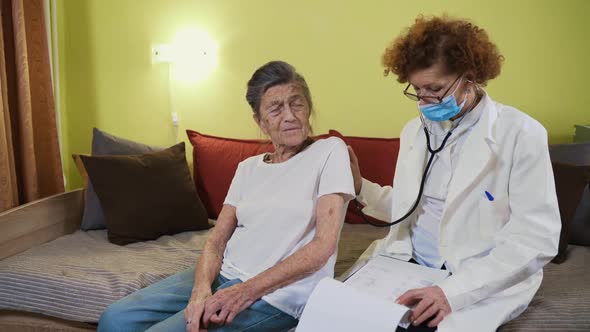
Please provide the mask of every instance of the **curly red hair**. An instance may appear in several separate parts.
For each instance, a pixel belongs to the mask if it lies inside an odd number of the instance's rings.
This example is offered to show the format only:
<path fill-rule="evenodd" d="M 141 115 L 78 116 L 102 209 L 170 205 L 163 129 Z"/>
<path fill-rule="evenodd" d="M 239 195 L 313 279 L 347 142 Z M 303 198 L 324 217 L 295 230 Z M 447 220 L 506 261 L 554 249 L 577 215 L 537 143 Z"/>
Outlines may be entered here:
<path fill-rule="evenodd" d="M 469 79 L 483 85 L 500 74 L 502 62 L 504 58 L 499 52 L 495 44 L 491 42 L 486 31 L 466 20 L 454 19 L 447 16 L 426 18 L 421 15 L 416 18 L 415 23 L 393 41 L 383 54 L 384 75 L 391 73 L 397 75 L 399 83 L 406 83 L 410 74 L 415 71 L 428 68 L 436 63 L 441 61 L 448 73 L 464 74 L 471 73 Z"/>

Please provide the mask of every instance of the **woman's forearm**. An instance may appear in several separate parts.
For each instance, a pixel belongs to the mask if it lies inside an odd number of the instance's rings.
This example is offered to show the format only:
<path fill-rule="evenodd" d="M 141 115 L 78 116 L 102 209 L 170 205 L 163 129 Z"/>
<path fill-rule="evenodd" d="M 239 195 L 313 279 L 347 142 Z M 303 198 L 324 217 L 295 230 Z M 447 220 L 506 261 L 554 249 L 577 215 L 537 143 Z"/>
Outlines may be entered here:
<path fill-rule="evenodd" d="M 309 243 L 283 261 L 271 268 L 263 272 L 246 282 L 254 292 L 255 298 L 259 298 L 275 290 L 283 287 L 306 277 L 314 273 L 323 267 L 336 249 L 336 244 L 327 246 L 318 240 L 314 239 Z"/>
<path fill-rule="evenodd" d="M 246 282 L 252 289 L 256 298 L 259 298 L 268 293 L 311 275 L 322 268 L 337 249 L 338 239 L 344 217 L 345 198 L 339 194 L 331 194 L 320 197 L 316 211 L 316 232 L 312 241 L 305 245 L 283 261 L 254 277 Z"/>
<path fill-rule="evenodd" d="M 195 278 L 193 291 L 203 290 L 210 290 L 213 282 L 219 273 L 223 259 L 223 255 L 226 245 L 234 231 L 237 223 L 235 207 L 228 205 L 224 205 L 215 226 L 207 239 L 202 253 L 198 260 L 195 271 Z"/>
<path fill-rule="evenodd" d="M 202 253 L 198 260 L 195 272 L 194 291 L 204 289 L 210 289 L 212 284 L 219 273 L 222 263 L 223 251 L 225 247 L 217 246 L 208 240 Z"/>

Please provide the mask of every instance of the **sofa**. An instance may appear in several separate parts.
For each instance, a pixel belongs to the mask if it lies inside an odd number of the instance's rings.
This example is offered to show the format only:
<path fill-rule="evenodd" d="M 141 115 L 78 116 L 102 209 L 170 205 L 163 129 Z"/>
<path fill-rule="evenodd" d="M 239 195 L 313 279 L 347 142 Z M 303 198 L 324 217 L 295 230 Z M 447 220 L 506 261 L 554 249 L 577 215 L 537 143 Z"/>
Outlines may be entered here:
<path fill-rule="evenodd" d="M 209 229 L 188 231 L 121 246 L 109 242 L 107 229 L 80 230 L 87 203 L 86 188 L 56 195 L 0 213 L 0 331 L 94 331 L 101 310 L 116 299 L 194 265 L 206 238 Z M 543 283 L 526 311 L 516 319 L 501 327 L 498 331 L 590 331 L 590 244 L 578 239 L 568 245 L 573 232 L 580 233 L 580 227 L 590 228 L 590 220 L 575 229 L 564 227 L 559 259 L 545 267 Z M 232 140 L 189 132 L 189 138 L 193 147 L 195 185 L 207 209 L 210 224 L 214 224 L 219 201 L 223 196 L 223 182 L 213 181 L 210 174 L 232 176 L 230 158 L 240 161 L 246 154 L 255 154 L 266 149 L 264 141 Z M 359 217 L 350 206 L 340 237 L 335 276 L 345 275 L 374 241 L 387 235 L 387 228 L 377 228 L 360 222 Z M 332 131 L 330 135 L 339 135 L 357 151 L 363 173 L 372 181 L 383 184 L 391 183 L 392 171 L 385 174 L 376 164 L 395 163 L 400 140 L 351 137 Z M 556 158 L 554 165 L 562 218 L 567 222 L 575 217 L 582 191 L 587 190 L 590 177 L 586 174 L 585 161 L 578 164 Z M 221 165 L 215 165 L 216 158 L 219 154 L 226 156 Z M 369 160 L 379 154 L 379 163 Z M 36 307 L 29 306 L 29 302 L 35 302 Z M 561 200 L 568 195 L 569 202 Z M 581 194 L 570 195 L 573 190 Z"/>
<path fill-rule="evenodd" d="M 75 241 L 77 233 L 92 233 L 101 231 L 90 231 L 84 232 L 79 230 L 83 205 L 82 200 L 83 190 L 77 190 L 53 196 L 0 214 L 0 232 L 1 236 L 0 249 L 2 264 L 6 263 L 10 258 L 26 257 L 26 250 L 36 249 L 55 250 L 51 244 L 58 243 L 63 249 L 68 249 L 68 244 L 57 242 L 61 240 Z M 94 331 L 96 321 L 88 322 L 75 321 L 77 317 L 83 317 L 74 310 L 69 315 L 72 319 L 65 319 L 63 310 L 56 310 L 52 312 L 62 317 L 53 317 L 43 314 L 18 310 L 0 310 L 0 332 L 9 331 Z M 351 266 L 372 241 L 385 235 L 385 229 L 359 224 L 345 224 L 343 230 L 339 247 L 339 256 L 336 270 L 336 274 L 341 274 Z M 198 250 L 202 248 L 207 231 L 187 232 L 176 236 L 192 237 L 195 252 L 176 253 L 180 256 L 188 256 L 192 259 L 184 264 L 189 267 L 198 256 Z M 82 256 L 85 260 L 94 253 L 84 253 L 84 248 L 79 248 L 77 252 L 71 252 L 69 259 L 67 253 L 62 254 L 61 260 L 73 261 L 72 257 Z M 113 260 L 117 256 L 113 253 L 103 252 L 98 259 L 107 260 Z M 71 243 L 69 248 L 77 246 L 95 248 L 94 244 Z M 126 253 L 126 259 L 133 260 L 142 256 L 138 253 Z M 66 265 L 59 268 L 67 273 L 76 269 Z M 5 266 L 0 266 L 0 276 L 7 273 Z M 172 274 L 174 270 L 155 279 L 162 279 L 166 276 Z M 137 274 L 137 281 L 146 275 Z M 108 245 L 105 238 L 103 244 Z M 92 299 L 92 294 L 86 296 Z M 21 227 L 14 227 L 17 223 Z M 181 266 L 176 270 L 185 268 Z M 34 255 L 40 255 L 39 251 Z M 159 267 L 156 263 L 153 267 Z"/>

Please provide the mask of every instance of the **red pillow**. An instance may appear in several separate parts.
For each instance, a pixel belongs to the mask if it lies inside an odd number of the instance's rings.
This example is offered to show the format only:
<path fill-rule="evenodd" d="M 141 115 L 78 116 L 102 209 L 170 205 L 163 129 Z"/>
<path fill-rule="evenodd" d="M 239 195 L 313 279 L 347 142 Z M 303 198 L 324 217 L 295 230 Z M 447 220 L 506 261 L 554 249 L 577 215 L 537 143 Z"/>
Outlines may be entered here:
<path fill-rule="evenodd" d="M 351 146 L 357 156 L 361 173 L 364 178 L 372 182 L 377 183 L 383 186 L 387 185 L 391 186 L 392 184 L 399 151 L 400 143 L 399 138 L 378 138 L 364 137 L 344 136 L 335 130 L 330 130 L 328 135 L 341 137 L 346 144 Z M 346 217 L 346 222 L 355 224 L 364 222 L 362 218 L 356 209 L 355 205 L 352 201 L 349 205 Z M 374 221 L 378 220 L 370 218 Z"/>
<path fill-rule="evenodd" d="M 194 180 L 198 193 L 208 213 L 209 218 L 216 219 L 220 212 L 228 190 L 238 165 L 242 161 L 249 157 L 273 151 L 275 150 L 269 140 L 259 140 L 237 139 L 228 138 L 205 135 L 191 130 L 187 130 L 187 135 L 193 147 L 193 158 Z M 328 137 L 328 134 L 314 137 L 319 139 Z"/>

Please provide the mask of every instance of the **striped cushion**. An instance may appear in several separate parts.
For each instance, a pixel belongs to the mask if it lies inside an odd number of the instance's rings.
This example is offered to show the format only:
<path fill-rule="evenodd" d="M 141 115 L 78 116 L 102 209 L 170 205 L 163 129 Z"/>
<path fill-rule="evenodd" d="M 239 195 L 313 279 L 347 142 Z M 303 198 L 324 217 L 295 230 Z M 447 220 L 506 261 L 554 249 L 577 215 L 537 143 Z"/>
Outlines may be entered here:
<path fill-rule="evenodd" d="M 542 285 L 524 313 L 498 330 L 502 332 L 524 332 L 551 331 L 555 332 L 570 331 L 590 331 L 590 247 L 571 245 L 567 248 L 569 256 L 563 264 L 548 264 L 544 269 L 544 275 Z"/>
<path fill-rule="evenodd" d="M 173 236 L 164 236 L 154 241 L 142 242 L 124 246 L 115 245 L 108 242 L 106 230 L 81 231 L 61 237 L 53 241 L 0 261 L 0 309 L 22 310 L 82 322 L 97 322 L 104 309 L 118 299 L 178 272 L 193 266 L 201 251 L 208 231 L 179 233 Z"/>

